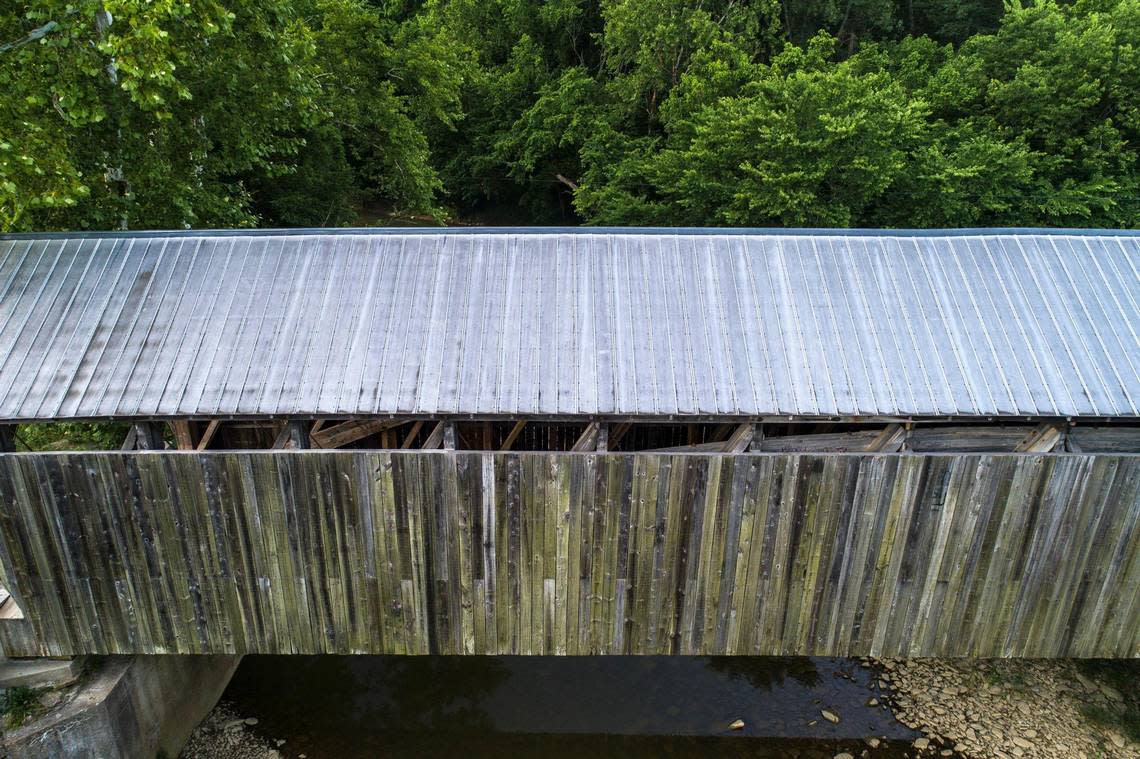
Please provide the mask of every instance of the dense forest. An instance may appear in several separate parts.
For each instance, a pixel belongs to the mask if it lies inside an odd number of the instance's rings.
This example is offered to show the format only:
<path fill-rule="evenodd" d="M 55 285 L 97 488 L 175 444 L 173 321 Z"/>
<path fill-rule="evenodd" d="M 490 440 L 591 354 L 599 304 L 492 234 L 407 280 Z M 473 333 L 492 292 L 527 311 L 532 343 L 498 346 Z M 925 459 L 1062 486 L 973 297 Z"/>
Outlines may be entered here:
<path fill-rule="evenodd" d="M 1140 0 L 768 0 L 25 0 L 0 8 L 0 230 L 328 225 L 403 220 L 552 224 L 936 227 L 984 225 L 1134 227 L 1140 215 Z"/>

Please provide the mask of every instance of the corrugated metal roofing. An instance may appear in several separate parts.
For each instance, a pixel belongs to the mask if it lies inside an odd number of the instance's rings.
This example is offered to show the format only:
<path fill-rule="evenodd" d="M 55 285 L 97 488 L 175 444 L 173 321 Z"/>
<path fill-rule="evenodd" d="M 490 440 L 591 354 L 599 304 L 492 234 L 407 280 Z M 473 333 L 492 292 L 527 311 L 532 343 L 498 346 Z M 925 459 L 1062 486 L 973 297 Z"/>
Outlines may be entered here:
<path fill-rule="evenodd" d="M 370 233 L 188 233 L 0 238 L 0 418 L 12 420 L 113 417 L 266 415 L 463 414 L 467 415 L 1137 416 L 1140 390 L 1140 233 L 905 233 L 658 231 L 401 231 Z"/>

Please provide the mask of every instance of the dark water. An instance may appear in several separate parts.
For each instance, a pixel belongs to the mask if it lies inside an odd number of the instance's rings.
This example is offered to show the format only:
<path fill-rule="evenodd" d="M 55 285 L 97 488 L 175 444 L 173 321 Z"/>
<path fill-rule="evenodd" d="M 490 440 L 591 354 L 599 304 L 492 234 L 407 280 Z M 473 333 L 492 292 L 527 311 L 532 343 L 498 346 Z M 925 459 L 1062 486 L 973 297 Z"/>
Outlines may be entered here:
<path fill-rule="evenodd" d="M 898 756 L 917 734 L 897 722 L 886 708 L 866 706 L 868 699 L 878 696 L 873 673 L 852 660 L 792 658 L 580 657 L 497 657 L 247 656 L 224 696 L 243 715 L 259 718 L 258 732 L 270 739 L 285 739 L 282 756 L 321 758 L 458 756 L 619 757 L 702 756 L 831 756 L 839 750 L 861 753 L 864 737 L 877 736 L 894 747 L 874 752 L 874 756 Z M 819 712 L 825 708 L 841 716 L 838 725 L 824 720 Z M 727 727 L 738 718 L 746 724 L 735 732 Z"/>

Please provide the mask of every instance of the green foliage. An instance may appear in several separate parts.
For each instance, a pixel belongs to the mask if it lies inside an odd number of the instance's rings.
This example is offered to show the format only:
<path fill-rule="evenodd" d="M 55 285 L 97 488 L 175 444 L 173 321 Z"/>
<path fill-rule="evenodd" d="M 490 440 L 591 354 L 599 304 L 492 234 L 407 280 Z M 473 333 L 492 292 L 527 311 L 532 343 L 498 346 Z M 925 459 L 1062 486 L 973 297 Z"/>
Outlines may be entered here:
<path fill-rule="evenodd" d="M 129 425 L 117 423 L 100 423 L 66 422 L 62 423 L 19 425 L 16 430 L 17 442 L 21 448 L 32 451 L 75 450 L 116 450 L 120 448 L 128 432 Z"/>
<path fill-rule="evenodd" d="M 291 121 L 304 115 L 313 97 L 304 68 L 290 65 L 312 53 L 302 35 L 292 33 L 287 3 L 180 2 L 175 0 L 66 3 L 41 0 L 0 13 L 0 27 L 7 38 L 21 34 L 29 23 L 58 22 L 58 31 L 3 56 L 0 80 L 13 97 L 5 98 L 0 120 L 3 141 L 22 149 L 24 133 L 37 135 L 23 172 L 0 168 L 5 193 L 0 198 L 5 228 L 102 228 L 254 223 L 245 209 L 245 192 L 235 175 L 296 151 L 297 140 L 289 131 Z M 257 94 L 236 107 L 235 99 L 255 90 Z M 102 7 L 110 16 L 110 26 L 98 22 Z"/>
<path fill-rule="evenodd" d="M 836 39 L 821 32 L 804 48 L 789 45 L 766 65 L 739 51 L 711 50 L 695 60 L 662 107 L 662 133 L 650 142 L 620 142 L 602 129 L 581 152 L 588 157 L 575 204 L 587 221 L 606 224 L 675 224 L 944 227 L 994 225 L 1133 226 L 1140 217 L 1136 148 L 1140 134 L 1136 127 L 1138 2 L 1126 0 L 1094 10 L 1088 3 L 1067 7 L 1050 2 L 1012 8 L 995 34 L 974 36 L 958 50 L 921 38 L 875 44 L 850 55 L 840 55 Z"/>
<path fill-rule="evenodd" d="M 276 167 L 251 178 L 249 182 L 253 212 L 261 219 L 275 225 L 287 227 L 322 227 L 347 225 L 355 220 L 358 195 L 356 175 L 349 162 L 341 133 L 329 125 L 323 125 L 305 134 L 304 141 L 291 165 L 283 172 Z"/>
<path fill-rule="evenodd" d="M 23 686 L 17 686 L 0 691 L 0 715 L 4 716 L 5 725 L 10 728 L 18 727 L 30 717 L 34 716 L 40 712 L 42 708 L 40 701 L 41 694 L 47 690 L 43 688 L 35 689 Z"/>
<path fill-rule="evenodd" d="M 1140 675 L 1140 663 L 1132 660 L 1087 659 L 1076 661 L 1078 670 L 1088 678 L 1106 683 L 1125 697 L 1122 702 L 1099 703 L 1089 700 L 1082 700 L 1080 707 L 1082 713 L 1091 721 L 1120 732 L 1131 741 L 1140 743 L 1140 696 L 1136 689 L 1137 679 Z"/>
<path fill-rule="evenodd" d="M 51 20 L 59 27 L 39 40 L 0 54 L 0 85 L 7 94 L 0 105 L 0 229 L 232 226 L 291 222 L 298 218 L 296 192 L 318 193 L 353 176 L 361 176 L 369 191 L 411 210 L 432 210 L 439 180 L 430 162 L 425 125 L 434 120 L 449 124 L 459 117 L 457 89 L 463 74 L 454 48 L 424 15 L 400 23 L 363 0 L 149 0 L 82 0 L 76 3 L 40 0 L 0 10 L 0 39 L 16 39 Z M 346 195 L 334 195 L 306 216 L 345 222 Z M 273 178 L 291 176 L 293 186 L 265 190 Z M 251 185 L 268 196 L 253 203 Z M 110 15 L 110 26 L 99 23 L 102 8 Z"/>
<path fill-rule="evenodd" d="M 1140 220 L 1140 0 L 405 0 L 103 0 L 37 0 L 0 10 L 0 39 L 16 43 L 0 59 L 0 212 L 0 229 L 337 225 L 356 221 L 362 205 L 438 219 L 448 214 L 497 216 L 507 207 L 530 223 L 883 226 L 1047 225 L 1128 227 Z M 102 7 L 112 14 L 110 27 L 96 23 Z"/>

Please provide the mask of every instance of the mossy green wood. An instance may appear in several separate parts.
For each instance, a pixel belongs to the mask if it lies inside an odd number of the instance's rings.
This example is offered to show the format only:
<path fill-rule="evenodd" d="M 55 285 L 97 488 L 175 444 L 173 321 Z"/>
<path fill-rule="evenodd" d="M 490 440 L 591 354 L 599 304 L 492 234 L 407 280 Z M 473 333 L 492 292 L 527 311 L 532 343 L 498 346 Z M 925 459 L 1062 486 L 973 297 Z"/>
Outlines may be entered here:
<path fill-rule="evenodd" d="M 11 655 L 118 653 L 754 654 L 1140 657 L 1140 457 L 1132 455 L 568 454 L 364 451 L 12 454 L 0 456 L 0 569 L 29 621 L 20 628 L 0 623 L 0 634 Z"/>

